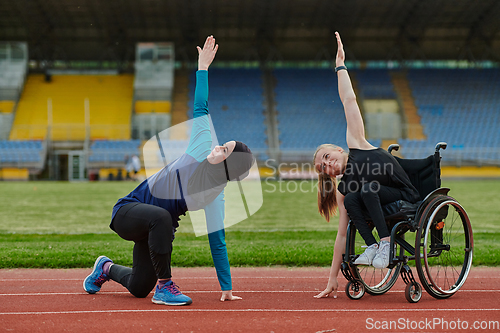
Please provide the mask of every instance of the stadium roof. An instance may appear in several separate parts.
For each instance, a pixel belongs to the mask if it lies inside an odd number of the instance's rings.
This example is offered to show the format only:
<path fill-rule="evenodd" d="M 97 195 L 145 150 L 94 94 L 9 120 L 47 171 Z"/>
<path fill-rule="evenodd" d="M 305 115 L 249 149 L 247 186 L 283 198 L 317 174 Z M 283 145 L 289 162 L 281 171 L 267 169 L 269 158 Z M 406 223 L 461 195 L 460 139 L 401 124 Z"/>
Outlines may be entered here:
<path fill-rule="evenodd" d="M 29 41 L 30 59 L 47 60 L 133 60 L 135 53 L 135 43 L 145 41 L 171 41 L 175 43 L 177 60 L 196 60 L 196 45 L 202 43 L 207 35 L 213 34 L 220 45 L 218 58 L 228 60 L 312 60 L 333 59 L 336 51 L 334 33 L 337 29 L 343 38 L 348 58 L 359 60 L 369 59 L 392 60 L 435 59 L 500 60 L 500 1 L 495 0 L 265 0 L 31 0 L 0 0 L 0 41 Z"/>

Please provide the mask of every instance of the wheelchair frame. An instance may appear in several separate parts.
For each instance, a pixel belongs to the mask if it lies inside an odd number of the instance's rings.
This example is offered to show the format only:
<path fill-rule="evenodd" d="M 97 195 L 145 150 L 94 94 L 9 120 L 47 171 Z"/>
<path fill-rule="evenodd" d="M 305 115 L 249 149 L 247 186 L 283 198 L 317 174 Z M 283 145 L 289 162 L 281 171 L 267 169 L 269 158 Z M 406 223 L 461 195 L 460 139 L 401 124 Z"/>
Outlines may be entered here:
<path fill-rule="evenodd" d="M 473 239 L 470 221 L 463 207 L 453 198 L 448 196 L 449 188 L 443 188 L 439 187 L 427 194 L 424 200 L 419 203 L 417 208 L 409 211 L 386 217 L 386 221 L 391 229 L 389 266 L 374 273 L 369 279 L 363 278 L 358 266 L 353 263 L 358 256 L 355 252 L 356 227 L 350 219 L 347 230 L 345 251 L 341 268 L 342 273 L 348 281 L 346 288 L 346 295 L 352 299 L 359 299 L 364 296 L 365 291 L 373 295 L 380 295 L 390 290 L 397 280 L 399 273 L 406 285 L 405 296 L 408 302 L 415 303 L 421 299 L 422 293 L 422 287 L 415 279 L 408 262 L 415 259 L 417 272 L 420 280 L 427 292 L 434 297 L 440 299 L 448 298 L 459 290 L 467 278 L 472 263 L 473 247 Z M 440 285 L 440 273 L 441 265 L 440 256 L 449 257 L 450 261 L 459 262 L 461 258 L 460 251 L 462 245 L 464 255 L 460 271 L 451 265 L 450 275 L 458 275 L 455 281 L 449 282 L 446 277 Z M 452 228 L 459 229 L 457 233 L 458 237 L 462 238 L 460 223 L 455 226 L 456 220 L 460 220 L 463 231 L 464 244 L 450 245 L 454 239 L 445 240 L 445 232 Z M 434 157 L 436 163 L 434 167 L 440 170 L 440 149 L 446 149 L 447 143 L 441 142 L 436 145 Z M 407 231 L 416 232 L 415 247 L 407 242 L 404 236 Z M 439 258 L 435 263 L 439 266 L 437 276 L 433 276 L 435 269 L 429 259 Z M 445 220 L 455 211 L 459 215 L 450 222 Z M 399 145 L 392 145 L 388 147 L 389 154 L 394 150 L 399 150 Z M 372 282 L 374 276 L 381 276 L 381 281 Z M 452 250 L 458 253 L 453 252 L 453 257 L 449 254 Z M 440 173 L 438 173 L 438 180 L 440 185 Z M 444 267 L 446 276 L 448 267 Z"/>

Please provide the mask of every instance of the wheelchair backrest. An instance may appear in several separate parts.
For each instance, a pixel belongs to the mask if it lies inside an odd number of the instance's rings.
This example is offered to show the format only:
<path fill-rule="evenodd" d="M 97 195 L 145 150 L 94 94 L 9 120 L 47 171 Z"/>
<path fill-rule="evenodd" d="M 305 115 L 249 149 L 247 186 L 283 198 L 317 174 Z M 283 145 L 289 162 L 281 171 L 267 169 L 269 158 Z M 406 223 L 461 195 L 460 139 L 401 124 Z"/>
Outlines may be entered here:
<path fill-rule="evenodd" d="M 394 156 L 395 158 L 406 172 L 411 182 L 418 191 L 422 200 L 431 192 L 436 189 L 441 187 L 440 170 L 440 157 L 439 153 L 436 153 L 423 159 L 404 159 Z"/>

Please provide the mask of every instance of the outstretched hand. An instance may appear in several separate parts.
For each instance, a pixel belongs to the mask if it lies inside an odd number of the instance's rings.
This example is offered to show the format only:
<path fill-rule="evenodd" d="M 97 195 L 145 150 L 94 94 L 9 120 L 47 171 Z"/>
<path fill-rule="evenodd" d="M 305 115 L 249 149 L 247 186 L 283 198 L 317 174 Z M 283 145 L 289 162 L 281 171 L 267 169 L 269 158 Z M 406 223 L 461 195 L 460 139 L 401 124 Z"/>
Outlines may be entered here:
<path fill-rule="evenodd" d="M 230 290 L 228 291 L 222 291 L 222 295 L 220 301 L 231 300 L 229 301 L 240 300 L 243 298 L 236 296 L 232 295 L 232 291 Z"/>
<path fill-rule="evenodd" d="M 331 295 L 334 297 L 332 298 L 337 298 L 338 284 L 337 280 L 336 279 L 333 281 L 329 282 L 326 289 L 317 295 L 313 296 L 314 297 L 319 299 L 320 298 L 325 298 L 330 296 Z"/>
<path fill-rule="evenodd" d="M 198 66 L 198 70 L 208 70 L 208 68 L 214 59 L 215 56 L 218 49 L 218 45 L 215 44 L 215 38 L 212 36 L 208 36 L 203 47 L 203 49 L 198 46 L 197 45 L 197 49 L 199 54 Z"/>
<path fill-rule="evenodd" d="M 335 32 L 335 34 L 337 42 L 338 47 L 336 59 L 336 67 L 345 65 L 344 64 L 345 58 L 345 54 L 340 36 L 338 32 Z"/>

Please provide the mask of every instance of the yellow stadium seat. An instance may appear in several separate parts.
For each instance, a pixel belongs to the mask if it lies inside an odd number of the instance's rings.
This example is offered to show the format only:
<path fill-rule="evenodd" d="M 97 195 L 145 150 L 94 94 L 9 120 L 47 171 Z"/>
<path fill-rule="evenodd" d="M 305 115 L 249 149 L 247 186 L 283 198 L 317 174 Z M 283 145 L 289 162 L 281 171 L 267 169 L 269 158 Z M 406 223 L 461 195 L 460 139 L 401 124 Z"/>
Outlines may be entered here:
<path fill-rule="evenodd" d="M 171 102 L 169 101 L 136 101 L 135 104 L 135 112 L 138 113 L 170 113 L 171 109 Z"/>
<path fill-rule="evenodd" d="M 0 179 L 5 180 L 28 180 L 29 178 L 29 173 L 28 169 L 24 168 L 23 169 L 13 168 L 3 168 L 5 169 L 0 169 Z"/>
<path fill-rule="evenodd" d="M 53 75 L 51 82 L 46 82 L 44 75 L 35 74 L 28 76 L 23 92 L 18 105 L 10 136 L 10 140 L 43 138 L 47 135 L 48 113 L 48 98 L 52 102 L 52 118 L 51 139 L 57 141 L 77 141 L 84 140 L 86 131 L 85 122 L 85 100 L 88 100 L 90 121 L 90 139 L 105 139 L 126 140 L 130 139 L 130 127 L 133 93 L 133 75 L 129 74 L 117 75 Z"/>
<path fill-rule="evenodd" d="M 121 174 L 122 179 L 125 179 L 126 171 L 125 169 L 113 168 L 101 168 L 103 169 L 99 169 L 99 179 L 102 180 L 108 180 L 110 174 L 112 175 L 113 179 L 116 179 L 118 177 L 118 173 L 122 173 Z"/>
<path fill-rule="evenodd" d="M 16 102 L 7 100 L 8 101 L 0 101 L 0 113 L 12 113 L 14 108 L 15 103 Z"/>

